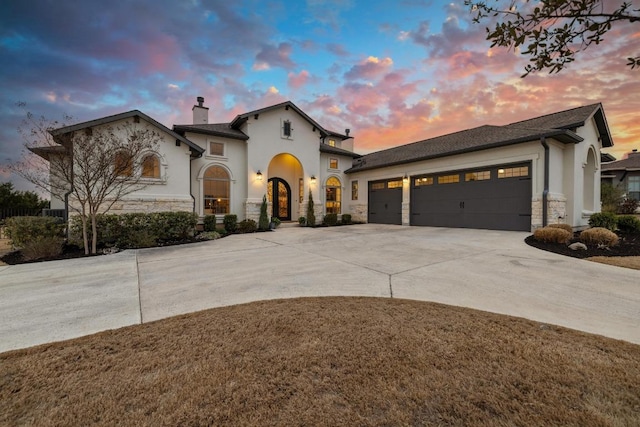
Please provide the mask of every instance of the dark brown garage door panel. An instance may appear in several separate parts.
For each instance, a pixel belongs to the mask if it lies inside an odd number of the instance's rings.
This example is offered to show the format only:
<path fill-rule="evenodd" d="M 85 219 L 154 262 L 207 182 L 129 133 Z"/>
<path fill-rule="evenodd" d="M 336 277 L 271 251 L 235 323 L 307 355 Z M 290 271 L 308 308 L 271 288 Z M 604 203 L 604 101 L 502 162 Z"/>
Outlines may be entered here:
<path fill-rule="evenodd" d="M 401 225 L 402 221 L 402 178 L 396 178 L 388 180 L 369 182 L 368 195 L 368 223 L 393 224 Z"/>
<path fill-rule="evenodd" d="M 531 208 L 532 182 L 530 176 L 531 170 L 530 163 L 515 165 L 504 165 L 474 170 L 455 172 L 449 172 L 425 176 L 432 179 L 423 180 L 423 176 L 411 178 L 411 225 L 514 230 L 529 231 L 531 226 Z M 459 182 L 443 183 L 456 173 L 459 173 Z M 448 176 L 439 182 L 438 176 Z M 428 181 L 432 185 L 417 185 Z"/>

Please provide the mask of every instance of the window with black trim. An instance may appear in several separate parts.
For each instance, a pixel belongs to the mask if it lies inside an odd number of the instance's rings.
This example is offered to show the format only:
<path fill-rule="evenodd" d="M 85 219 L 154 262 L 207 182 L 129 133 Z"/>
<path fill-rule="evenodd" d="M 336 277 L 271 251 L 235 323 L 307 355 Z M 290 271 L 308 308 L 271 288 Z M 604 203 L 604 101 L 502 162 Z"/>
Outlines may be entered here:
<path fill-rule="evenodd" d="M 498 171 L 498 178 L 525 177 L 529 176 L 529 169 L 527 165 L 522 167 L 500 168 Z"/>
<path fill-rule="evenodd" d="M 475 172 L 465 173 L 465 181 L 470 182 L 468 181 L 473 181 L 490 180 L 491 178 L 491 172 L 489 171 L 478 171 L 480 172 Z"/>
<path fill-rule="evenodd" d="M 442 184 L 457 183 L 460 181 L 460 175 L 458 174 L 451 174 L 453 175 L 448 175 L 438 176 L 438 184 Z"/>
<path fill-rule="evenodd" d="M 204 214 L 224 214 L 229 213 L 230 187 L 230 178 L 228 172 L 223 168 L 219 166 L 211 166 L 206 171 L 203 178 L 203 192 Z"/>
<path fill-rule="evenodd" d="M 211 141 L 210 143 L 209 141 L 209 155 L 216 156 L 224 156 L 224 143 L 216 142 Z"/>
<path fill-rule="evenodd" d="M 286 137 L 290 138 L 292 135 L 292 131 L 291 122 L 287 120 L 286 119 L 283 123 L 283 129 L 282 127 L 283 136 Z"/>
<path fill-rule="evenodd" d="M 341 183 L 339 179 L 335 177 L 331 177 L 327 179 L 326 184 L 325 193 L 326 191 L 326 201 L 325 205 L 327 214 L 341 214 Z"/>

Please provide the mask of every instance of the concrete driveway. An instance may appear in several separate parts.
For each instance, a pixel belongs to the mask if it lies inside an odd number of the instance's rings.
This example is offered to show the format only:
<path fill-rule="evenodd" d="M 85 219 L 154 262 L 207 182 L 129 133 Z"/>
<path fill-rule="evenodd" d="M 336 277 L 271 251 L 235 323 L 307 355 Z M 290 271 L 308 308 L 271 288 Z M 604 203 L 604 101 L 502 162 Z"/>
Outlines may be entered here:
<path fill-rule="evenodd" d="M 522 241 L 529 233 L 366 224 L 346 227 L 311 229 L 296 227 L 279 228 L 276 232 L 231 236 L 220 240 L 181 246 L 127 251 L 109 256 L 0 267 L 0 351 L 26 347 L 209 308 L 260 300 L 312 296 L 363 296 L 404 298 L 438 302 L 517 316 L 599 334 L 640 344 L 640 272 L 561 256 L 531 248 Z"/>

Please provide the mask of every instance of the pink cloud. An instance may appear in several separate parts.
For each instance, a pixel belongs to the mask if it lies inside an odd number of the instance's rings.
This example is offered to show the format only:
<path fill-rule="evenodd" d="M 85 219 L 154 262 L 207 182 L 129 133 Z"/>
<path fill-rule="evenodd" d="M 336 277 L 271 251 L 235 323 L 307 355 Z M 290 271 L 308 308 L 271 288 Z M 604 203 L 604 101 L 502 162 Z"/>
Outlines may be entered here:
<path fill-rule="evenodd" d="M 360 79 L 369 80 L 378 78 L 389 70 L 393 66 L 393 61 L 391 58 L 387 57 L 380 59 L 378 57 L 370 56 L 358 64 L 354 65 L 350 70 L 345 73 L 344 77 L 348 80 L 355 80 Z"/>
<path fill-rule="evenodd" d="M 284 42 L 277 46 L 269 45 L 263 45 L 260 51 L 256 56 L 253 68 L 255 70 L 266 70 L 274 67 L 278 67 L 286 69 L 290 69 L 295 67 L 295 63 L 290 58 L 292 51 L 292 44 Z"/>
<path fill-rule="evenodd" d="M 310 78 L 310 74 L 307 70 L 303 70 L 298 74 L 292 73 L 292 72 L 288 74 L 288 86 L 294 89 L 298 89 L 307 84 Z"/>

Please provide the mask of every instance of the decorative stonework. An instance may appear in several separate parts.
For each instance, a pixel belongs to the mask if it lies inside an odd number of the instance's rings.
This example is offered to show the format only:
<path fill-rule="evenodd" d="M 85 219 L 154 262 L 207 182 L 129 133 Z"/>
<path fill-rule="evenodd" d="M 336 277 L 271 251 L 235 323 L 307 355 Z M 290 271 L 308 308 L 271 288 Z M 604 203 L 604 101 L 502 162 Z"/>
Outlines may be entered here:
<path fill-rule="evenodd" d="M 116 202 L 112 205 L 108 213 L 113 214 L 138 213 L 141 212 L 145 213 L 150 212 L 179 212 L 184 211 L 189 212 L 193 211 L 193 199 L 127 199 Z M 76 213 L 72 208 L 71 210 L 72 215 Z M 73 206 L 73 204 L 70 200 L 70 205 Z"/>
<path fill-rule="evenodd" d="M 408 202 L 403 202 L 402 205 L 402 212 L 401 217 L 402 225 L 406 226 L 410 225 L 410 203 Z"/>
<path fill-rule="evenodd" d="M 566 219 L 566 197 L 559 195 L 549 195 L 547 198 L 547 224 L 561 223 L 565 223 Z M 534 198 L 532 201 L 532 229 L 536 229 L 542 227 L 543 220 L 542 207 L 542 198 Z"/>
<path fill-rule="evenodd" d="M 365 204 L 352 204 L 351 207 L 350 212 L 352 216 L 352 220 L 358 222 L 367 222 L 368 217 L 367 214 L 367 205 Z"/>

